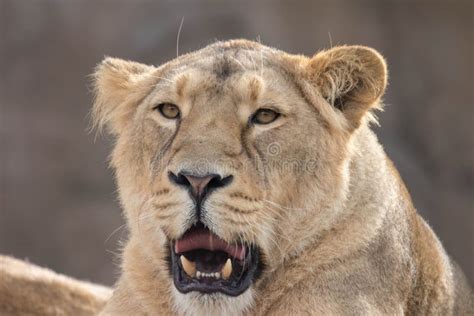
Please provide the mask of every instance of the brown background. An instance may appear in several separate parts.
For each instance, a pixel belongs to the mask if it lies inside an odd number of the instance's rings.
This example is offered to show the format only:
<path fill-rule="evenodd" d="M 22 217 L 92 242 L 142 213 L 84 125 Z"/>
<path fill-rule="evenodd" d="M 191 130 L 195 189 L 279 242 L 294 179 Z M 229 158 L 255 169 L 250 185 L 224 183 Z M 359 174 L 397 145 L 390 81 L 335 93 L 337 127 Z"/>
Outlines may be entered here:
<path fill-rule="evenodd" d="M 111 171 L 107 169 L 107 156 L 111 146 L 111 139 L 97 139 L 86 132 L 91 99 L 88 76 L 105 54 L 158 65 L 176 55 L 176 37 L 182 16 L 184 20 L 180 41 L 180 52 L 192 51 L 218 39 L 243 37 L 251 39 L 261 38 L 262 42 L 295 53 L 311 54 L 319 49 L 338 44 L 360 44 L 372 46 L 386 56 L 390 69 L 390 84 L 386 97 L 386 111 L 380 115 L 381 126 L 376 132 L 406 181 L 420 212 L 434 228 L 448 251 L 462 266 L 473 284 L 474 277 L 473 242 L 474 221 L 473 214 L 474 159 L 473 122 L 473 2 L 469 1 L 259 1 L 82 1 L 0 0 L 0 106 L 0 149 L 0 253 L 11 254 L 77 277 L 112 285 L 118 273 L 113 263 L 118 239 L 127 236 L 123 228 L 108 238 L 122 222 Z"/>

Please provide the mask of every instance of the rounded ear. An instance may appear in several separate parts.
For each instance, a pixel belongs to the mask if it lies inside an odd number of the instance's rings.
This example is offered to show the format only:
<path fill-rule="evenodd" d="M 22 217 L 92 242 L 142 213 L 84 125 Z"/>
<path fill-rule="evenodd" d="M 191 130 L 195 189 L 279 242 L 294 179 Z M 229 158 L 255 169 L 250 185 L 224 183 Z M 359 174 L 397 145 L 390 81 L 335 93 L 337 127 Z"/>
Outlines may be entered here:
<path fill-rule="evenodd" d="M 152 89 L 153 85 L 147 82 L 154 77 L 150 76 L 156 69 L 155 67 L 116 58 L 107 57 L 97 66 L 93 76 L 95 97 L 92 113 L 93 125 L 100 131 L 106 125 L 112 134 L 119 134 L 130 120 L 136 106 Z"/>
<path fill-rule="evenodd" d="M 305 69 L 307 77 L 311 85 L 317 88 L 322 97 L 330 104 L 342 112 L 354 130 L 359 126 L 363 117 L 369 110 L 380 106 L 379 102 L 385 90 L 387 83 L 387 69 L 386 64 L 382 56 L 376 51 L 370 48 L 361 46 L 339 46 L 326 51 L 319 52 L 307 62 Z"/>

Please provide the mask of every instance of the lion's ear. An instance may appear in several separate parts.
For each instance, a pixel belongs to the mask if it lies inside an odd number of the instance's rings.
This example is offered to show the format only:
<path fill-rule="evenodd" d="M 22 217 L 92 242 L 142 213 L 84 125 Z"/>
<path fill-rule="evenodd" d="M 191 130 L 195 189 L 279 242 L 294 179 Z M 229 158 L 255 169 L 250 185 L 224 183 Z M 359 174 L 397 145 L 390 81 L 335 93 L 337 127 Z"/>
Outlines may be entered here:
<path fill-rule="evenodd" d="M 152 89 L 152 85 L 147 83 L 156 68 L 154 67 L 130 61 L 107 57 L 97 67 L 94 74 L 94 84 L 95 98 L 92 113 L 93 122 L 95 127 L 100 130 L 106 125 L 112 134 L 118 134 L 124 129 L 131 118 L 137 105 L 147 94 Z"/>
<path fill-rule="evenodd" d="M 329 50 L 320 52 L 310 59 L 305 68 L 309 80 L 312 85 L 316 86 L 323 98 L 330 104 L 342 112 L 346 118 L 350 126 L 354 129 L 359 126 L 362 118 L 371 108 L 378 106 L 387 84 L 387 69 L 386 64 L 382 56 L 377 52 L 371 48 L 360 46 L 340 46 Z"/>

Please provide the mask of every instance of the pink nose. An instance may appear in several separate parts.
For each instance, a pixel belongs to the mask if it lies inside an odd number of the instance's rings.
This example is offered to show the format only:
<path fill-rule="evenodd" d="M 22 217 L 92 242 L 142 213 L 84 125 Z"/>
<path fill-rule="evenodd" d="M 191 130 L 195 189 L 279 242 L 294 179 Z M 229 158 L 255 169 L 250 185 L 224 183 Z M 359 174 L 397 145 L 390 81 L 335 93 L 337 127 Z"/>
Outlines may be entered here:
<path fill-rule="evenodd" d="M 203 176 L 192 175 L 191 173 L 187 172 L 181 172 L 177 175 L 170 171 L 169 176 L 170 180 L 174 183 L 189 189 L 191 194 L 195 201 L 199 204 L 204 198 L 211 190 L 226 186 L 228 184 L 232 181 L 233 177 L 232 175 L 227 176 L 223 178 L 219 175 L 215 174 L 210 174 Z"/>
<path fill-rule="evenodd" d="M 191 190 L 192 195 L 197 199 L 195 200 L 200 200 L 207 192 L 207 188 L 209 183 L 215 178 L 218 182 L 220 177 L 216 175 L 209 175 L 201 177 L 194 176 L 190 175 L 184 175 L 184 176 L 190 184 Z"/>

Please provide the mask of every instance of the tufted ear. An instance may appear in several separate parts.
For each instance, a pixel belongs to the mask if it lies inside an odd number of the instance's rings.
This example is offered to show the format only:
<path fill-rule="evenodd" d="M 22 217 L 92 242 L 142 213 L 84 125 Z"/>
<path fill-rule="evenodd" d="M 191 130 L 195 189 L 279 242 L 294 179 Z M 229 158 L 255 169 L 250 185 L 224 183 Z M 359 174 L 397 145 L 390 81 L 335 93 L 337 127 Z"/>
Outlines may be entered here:
<path fill-rule="evenodd" d="M 156 69 L 155 67 L 142 64 L 130 61 L 107 57 L 98 65 L 93 76 L 94 80 L 94 86 L 95 98 L 92 112 L 93 126 L 100 130 L 106 125 L 112 134 L 118 134 L 124 129 L 131 118 L 138 103 L 152 90 L 153 86 L 149 81 L 154 78 L 152 75 Z"/>
<path fill-rule="evenodd" d="M 371 48 L 360 46 L 342 46 L 318 53 L 308 61 L 305 70 L 311 85 L 316 86 L 323 98 L 330 104 L 343 113 L 351 128 L 354 129 L 359 126 L 364 115 L 372 108 L 379 106 L 379 101 L 385 90 L 387 83 L 387 69 L 386 64 L 382 56 L 377 52 Z"/>

